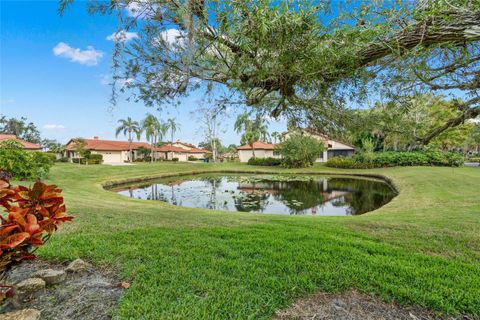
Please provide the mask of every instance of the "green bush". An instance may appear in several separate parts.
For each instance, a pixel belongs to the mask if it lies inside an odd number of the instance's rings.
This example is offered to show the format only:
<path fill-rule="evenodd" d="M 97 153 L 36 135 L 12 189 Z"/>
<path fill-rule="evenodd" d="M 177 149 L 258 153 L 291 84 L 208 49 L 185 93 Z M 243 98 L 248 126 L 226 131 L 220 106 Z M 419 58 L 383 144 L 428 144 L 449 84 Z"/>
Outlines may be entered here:
<path fill-rule="evenodd" d="M 309 136 L 298 133 L 291 135 L 288 139 L 278 145 L 275 150 L 282 156 L 282 166 L 290 168 L 298 168 L 310 166 L 315 162 L 318 156 L 323 150 L 323 142 Z"/>
<path fill-rule="evenodd" d="M 87 159 L 88 159 L 88 164 L 101 164 L 103 161 L 103 156 L 100 154 L 90 154 Z"/>
<path fill-rule="evenodd" d="M 54 162 L 52 160 L 50 156 L 42 152 L 31 152 L 15 148 L 3 148 L 0 144 L 0 168 L 12 174 L 14 179 L 23 180 L 32 180 L 45 178 Z"/>
<path fill-rule="evenodd" d="M 69 158 L 67 157 L 61 157 L 61 158 L 57 160 L 57 162 L 61 162 L 65 163 L 69 162 Z"/>
<path fill-rule="evenodd" d="M 264 158 L 259 158 L 253 157 L 249 159 L 247 163 L 248 165 L 265 166 L 278 166 L 281 164 L 282 160 L 280 159 L 270 157 Z"/>
<path fill-rule="evenodd" d="M 198 159 L 195 157 L 190 155 L 189 157 L 188 155 L 188 161 L 195 161 Z"/>
<path fill-rule="evenodd" d="M 173 158 L 172 159 L 173 162 L 178 162 L 179 160 L 179 158 L 177 157 L 175 157 Z"/>
<path fill-rule="evenodd" d="M 363 153 L 356 154 L 351 158 L 340 158 L 336 157 L 328 160 L 326 165 L 330 167 L 347 168 L 375 168 L 382 167 L 405 166 L 448 166 L 457 167 L 462 165 L 464 161 L 463 157 L 461 154 L 449 152 L 431 151 L 399 152 L 390 151 L 388 152 L 382 152 L 372 153 L 367 156 Z"/>
<path fill-rule="evenodd" d="M 352 158 L 338 157 L 333 157 L 327 161 L 326 165 L 330 167 L 343 168 L 355 168 L 356 166 L 356 162 Z"/>
<path fill-rule="evenodd" d="M 470 162 L 480 162 L 480 157 L 469 157 L 467 160 Z"/>
<path fill-rule="evenodd" d="M 48 152 L 43 153 L 50 158 L 52 162 L 56 162 L 57 161 L 57 157 L 56 153 Z"/>

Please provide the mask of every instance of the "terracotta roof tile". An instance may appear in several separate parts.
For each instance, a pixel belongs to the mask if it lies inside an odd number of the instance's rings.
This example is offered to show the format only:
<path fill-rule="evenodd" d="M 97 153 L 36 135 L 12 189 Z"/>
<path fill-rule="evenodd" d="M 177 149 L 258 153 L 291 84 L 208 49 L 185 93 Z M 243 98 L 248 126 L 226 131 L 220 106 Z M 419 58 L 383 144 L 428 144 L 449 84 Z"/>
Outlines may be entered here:
<path fill-rule="evenodd" d="M 267 143 L 262 141 L 257 141 L 253 143 L 253 149 L 260 150 L 274 150 L 274 149 L 276 145 L 274 144 Z M 236 150 L 252 150 L 252 146 L 248 144 L 236 148 L 238 149 Z"/>
<path fill-rule="evenodd" d="M 40 150 L 42 149 L 41 145 L 33 143 L 20 139 L 18 139 L 15 135 L 11 134 L 0 134 L 0 141 L 9 140 L 15 140 L 21 143 L 25 149 L 30 150 Z"/>
<path fill-rule="evenodd" d="M 99 140 L 101 139 L 84 139 L 86 145 L 85 148 L 89 150 L 110 151 L 129 151 L 129 142 L 127 141 Z M 132 149 L 135 150 L 141 147 L 145 148 L 150 149 L 150 145 L 145 142 L 132 142 Z M 75 143 L 72 138 L 67 144 L 66 149 L 69 150 L 75 150 Z"/>

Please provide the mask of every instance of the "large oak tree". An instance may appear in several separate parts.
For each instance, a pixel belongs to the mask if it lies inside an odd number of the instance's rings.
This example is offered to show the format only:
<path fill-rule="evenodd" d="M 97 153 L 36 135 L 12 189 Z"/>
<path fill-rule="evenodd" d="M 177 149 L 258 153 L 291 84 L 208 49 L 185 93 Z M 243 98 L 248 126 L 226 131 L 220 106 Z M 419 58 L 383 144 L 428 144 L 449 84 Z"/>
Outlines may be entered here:
<path fill-rule="evenodd" d="M 308 121 L 328 131 L 342 127 L 352 114 L 348 109 L 364 104 L 367 98 L 385 96 L 395 100 L 412 96 L 420 92 L 433 91 L 452 96 L 460 113 L 418 139 L 419 143 L 427 143 L 443 131 L 479 115 L 480 111 L 480 4 L 480 0 L 422 1 L 383 1 L 379 0 L 334 7 L 327 1 L 299 0 L 136 0 L 112 0 L 107 3 L 91 3 L 90 12 L 117 14 L 119 18 L 119 32 L 126 30 L 138 32 L 139 38 L 129 43 L 117 41 L 114 57 L 117 83 L 125 84 L 121 89 L 133 89 L 133 96 L 150 105 L 160 105 L 171 102 L 198 89 L 213 90 L 218 86 L 228 90 L 229 96 L 222 102 L 250 105 L 255 111 L 277 117 L 281 115 L 297 121 Z M 61 10 L 72 0 L 63 0 Z"/>

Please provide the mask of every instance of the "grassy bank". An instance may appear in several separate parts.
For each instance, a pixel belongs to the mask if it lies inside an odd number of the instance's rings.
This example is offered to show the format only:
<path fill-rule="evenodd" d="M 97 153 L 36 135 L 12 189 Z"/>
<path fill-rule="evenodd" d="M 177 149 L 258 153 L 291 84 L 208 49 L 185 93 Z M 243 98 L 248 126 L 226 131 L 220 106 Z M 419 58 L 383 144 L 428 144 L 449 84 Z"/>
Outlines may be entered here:
<path fill-rule="evenodd" d="M 448 314 L 466 313 L 480 315 L 480 170 L 476 168 L 439 168 L 419 167 L 366 170 L 340 170 L 319 166 L 298 172 L 370 173 L 384 175 L 393 180 L 400 193 L 392 202 L 372 213 L 355 217 L 309 217 L 223 212 L 177 207 L 160 202 L 131 199 L 102 189 L 102 183 L 181 172 L 201 172 L 211 170 L 285 171 L 277 168 L 258 168 L 237 164 L 206 164 L 161 163 L 120 167 L 102 166 L 55 165 L 48 180 L 63 187 L 70 213 L 75 216 L 75 221 L 64 228 L 40 252 L 41 257 L 62 261 L 81 257 L 94 263 L 116 266 L 121 272 L 121 276 L 133 280 L 132 287 L 125 292 L 117 311 L 119 318 L 146 319 L 256 319 L 269 318 L 278 308 L 287 306 L 295 298 L 317 291 L 338 292 L 352 288 L 405 304 L 416 304 Z"/>

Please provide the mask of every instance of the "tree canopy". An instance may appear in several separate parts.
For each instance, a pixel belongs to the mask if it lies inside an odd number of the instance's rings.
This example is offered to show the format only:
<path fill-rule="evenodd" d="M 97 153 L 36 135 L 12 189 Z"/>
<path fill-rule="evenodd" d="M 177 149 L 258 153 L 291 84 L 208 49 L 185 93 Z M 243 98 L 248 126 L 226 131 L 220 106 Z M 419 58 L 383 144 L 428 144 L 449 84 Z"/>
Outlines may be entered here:
<path fill-rule="evenodd" d="M 392 100 L 409 99 L 418 93 L 432 91 L 450 95 L 460 113 L 418 138 L 418 143 L 427 143 L 444 131 L 478 115 L 480 111 L 480 49 L 480 0 L 418 1 L 385 1 L 354 2 L 336 9 L 330 1 L 298 0 L 277 1 L 273 0 L 114 0 L 107 2 L 91 2 L 90 12 L 106 14 L 119 14 L 119 30 L 135 30 L 140 37 L 130 42 L 117 41 L 114 57 L 115 81 L 125 84 L 121 90 L 130 89 L 135 99 L 143 100 L 147 105 L 164 105 L 199 89 L 210 91 L 219 86 L 228 90 L 226 101 L 233 104 L 247 104 L 256 112 L 276 117 L 285 116 L 298 122 L 313 123 L 326 132 L 338 130 L 351 119 L 350 109 L 365 103 L 367 98 L 385 96 Z M 73 0 L 62 0 L 61 10 Z"/>
<path fill-rule="evenodd" d="M 41 139 L 39 130 L 33 122 L 28 122 L 27 118 L 23 117 L 19 119 L 13 117 L 8 119 L 6 116 L 0 116 L 0 133 L 5 134 L 13 134 L 17 136 L 17 138 L 25 140 L 29 142 L 36 143 L 41 143 Z"/>

